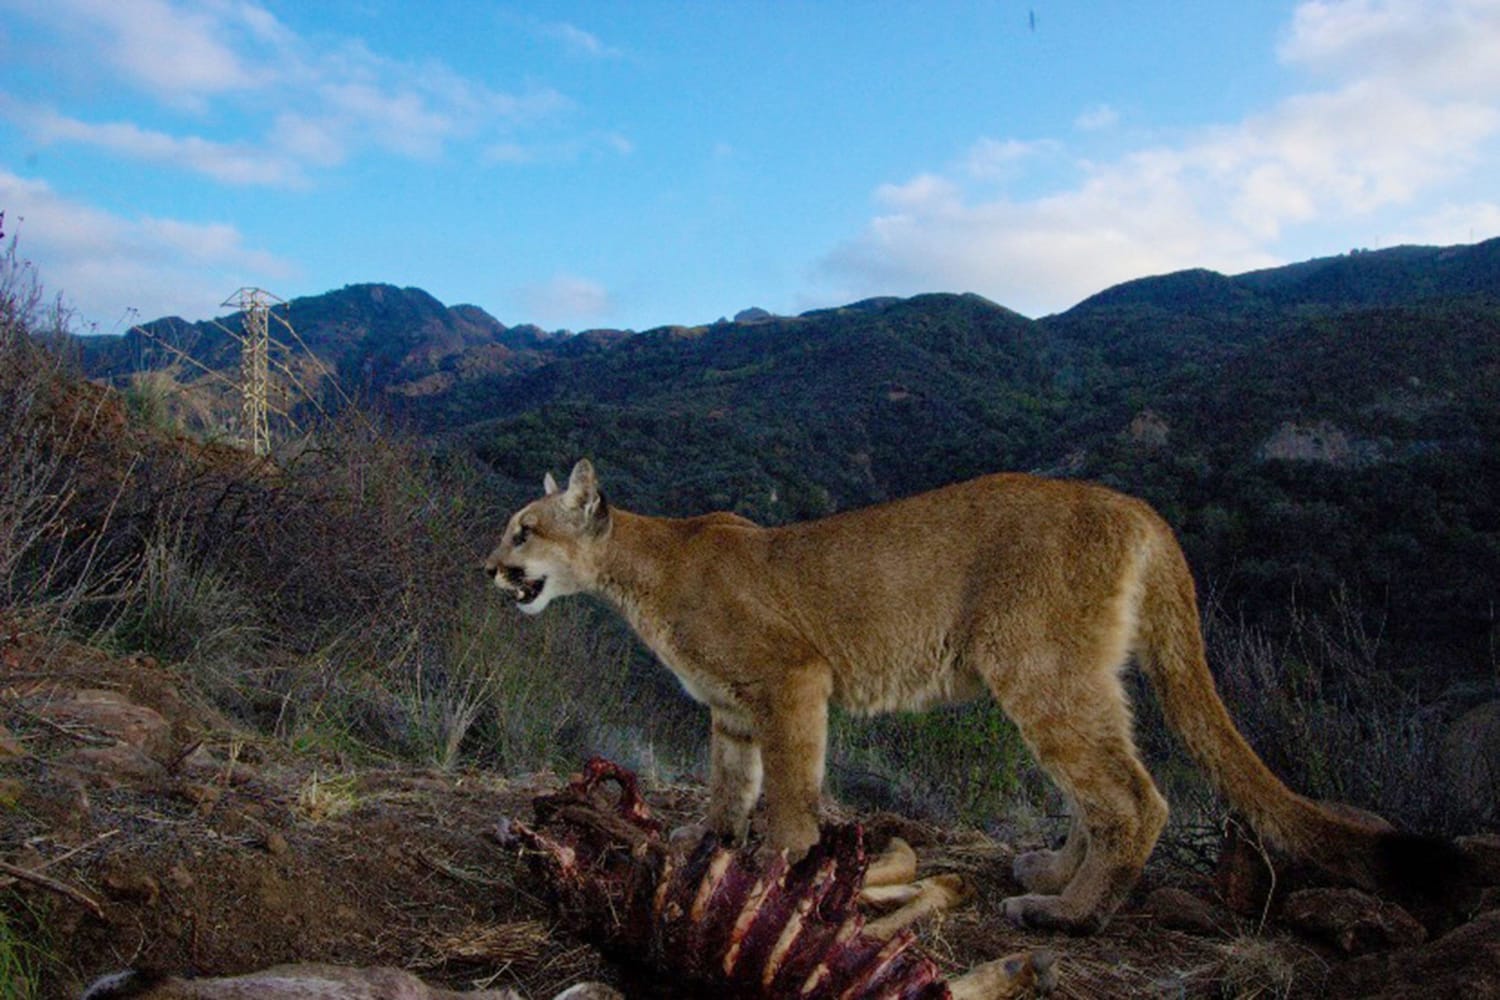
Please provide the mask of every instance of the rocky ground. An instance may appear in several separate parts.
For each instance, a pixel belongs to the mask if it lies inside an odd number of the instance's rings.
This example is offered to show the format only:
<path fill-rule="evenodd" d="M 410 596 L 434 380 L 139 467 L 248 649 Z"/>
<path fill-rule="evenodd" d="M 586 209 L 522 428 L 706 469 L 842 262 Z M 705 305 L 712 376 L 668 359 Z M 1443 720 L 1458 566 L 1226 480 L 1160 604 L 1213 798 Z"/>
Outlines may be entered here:
<path fill-rule="evenodd" d="M 587 978 L 614 983 L 632 997 L 673 996 L 671 974 L 612 961 L 560 929 L 517 856 L 491 836 L 504 817 L 530 818 L 532 797 L 559 780 L 546 774 L 517 782 L 480 772 L 437 773 L 396 766 L 350 768 L 241 730 L 210 710 L 175 669 L 144 658 L 118 658 L 69 644 L 0 635 L 0 975 L 12 977 L 0 997 L 29 996 L 20 983 L 31 978 L 37 997 L 75 997 L 99 974 L 132 966 L 204 975 L 239 973 L 290 961 L 396 966 L 448 987 L 506 986 L 540 999 Z M 1085 939 L 1016 932 L 999 917 L 999 900 L 1017 890 L 1007 875 L 1013 848 L 972 832 L 948 831 L 884 814 L 861 817 L 874 843 L 897 833 L 915 845 L 926 871 L 959 871 L 976 883 L 978 900 L 921 928 L 922 944 L 944 968 L 956 971 L 1009 952 L 1046 946 L 1059 954 L 1058 997 L 1500 996 L 1500 894 L 1478 888 L 1463 912 L 1422 925 L 1406 912 L 1351 891 L 1279 886 L 1277 905 L 1224 905 L 1244 887 L 1158 863 L 1104 932 Z M 669 824 L 697 817 L 701 790 L 676 786 L 649 790 L 651 805 Z M 1470 848 L 1485 866 L 1480 882 L 1500 882 L 1496 839 L 1472 838 Z"/>

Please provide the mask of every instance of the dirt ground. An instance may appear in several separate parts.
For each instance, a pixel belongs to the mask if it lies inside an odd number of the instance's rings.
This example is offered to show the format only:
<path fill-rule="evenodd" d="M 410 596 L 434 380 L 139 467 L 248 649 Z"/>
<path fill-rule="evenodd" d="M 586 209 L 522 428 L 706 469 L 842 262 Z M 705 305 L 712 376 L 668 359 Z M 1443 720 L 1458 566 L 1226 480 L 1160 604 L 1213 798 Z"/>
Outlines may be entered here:
<path fill-rule="evenodd" d="M 175 671 L 147 659 L 117 659 L 82 647 L 0 639 L 0 912 L 43 997 L 76 997 L 96 975 L 132 966 L 195 974 L 231 974 L 297 960 L 402 967 L 448 987 L 509 986 L 540 999 L 587 978 L 614 983 L 632 997 L 667 996 L 670 974 L 617 964 L 559 928 L 516 855 L 492 836 L 503 818 L 531 819 L 531 798 L 562 780 L 549 774 L 515 781 L 480 772 L 439 773 L 395 766 L 349 769 L 240 731 L 202 704 Z M 1153 890 L 1170 885 L 1211 900 L 1211 889 L 1200 875 L 1155 867 L 1104 932 L 1084 939 L 1015 931 L 999 916 L 1000 899 L 1018 890 L 1008 877 L 1011 848 L 973 832 L 947 831 L 886 814 L 861 817 L 874 843 L 898 833 L 916 846 L 925 871 L 961 871 L 980 889 L 975 902 L 921 929 L 922 943 L 940 965 L 955 972 L 1014 951 L 1047 946 L 1060 955 L 1059 997 L 1321 996 L 1341 958 L 1333 950 L 1213 907 L 1211 925 L 1191 933 L 1167 928 L 1149 902 Z M 653 810 L 670 824 L 699 818 L 701 789 L 678 786 L 647 790 Z"/>

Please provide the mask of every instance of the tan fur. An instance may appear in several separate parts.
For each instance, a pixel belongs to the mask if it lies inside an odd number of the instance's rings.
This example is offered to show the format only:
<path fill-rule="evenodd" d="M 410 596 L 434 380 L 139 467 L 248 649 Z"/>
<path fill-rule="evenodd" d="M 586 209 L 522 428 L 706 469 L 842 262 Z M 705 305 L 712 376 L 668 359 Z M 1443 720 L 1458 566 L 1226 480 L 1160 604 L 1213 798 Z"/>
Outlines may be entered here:
<path fill-rule="evenodd" d="M 1062 850 L 1022 855 L 1015 872 L 1030 893 L 1004 901 L 1006 914 L 1018 923 L 1083 930 L 1100 927 L 1134 884 L 1166 820 L 1167 806 L 1137 754 L 1121 673 L 1132 656 L 1141 663 L 1187 746 L 1233 800 L 1269 838 L 1367 886 L 1376 881 L 1375 834 L 1292 793 L 1266 769 L 1233 726 L 1216 692 L 1204 658 L 1193 581 L 1170 528 L 1144 503 L 1095 485 L 1012 474 L 990 476 L 882 505 L 787 527 L 764 528 L 727 513 L 686 519 L 650 518 L 607 507 L 588 461 L 580 461 L 563 491 L 548 476 L 546 496 L 517 512 L 485 567 L 532 614 L 560 595 L 591 591 L 612 603 L 695 698 L 709 705 L 712 721 L 709 826 L 724 834 L 743 838 L 764 777 L 768 847 L 799 856 L 816 840 L 829 702 L 860 712 L 916 709 L 992 693 L 1073 807 L 1074 825 Z"/>

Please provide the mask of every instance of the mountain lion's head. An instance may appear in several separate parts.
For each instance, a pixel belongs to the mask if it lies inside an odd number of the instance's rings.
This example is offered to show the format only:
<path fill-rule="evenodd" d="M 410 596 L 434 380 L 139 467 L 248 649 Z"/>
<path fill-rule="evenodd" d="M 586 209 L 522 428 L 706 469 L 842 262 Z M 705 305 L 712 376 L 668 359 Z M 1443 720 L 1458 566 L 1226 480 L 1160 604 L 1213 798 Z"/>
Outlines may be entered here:
<path fill-rule="evenodd" d="M 501 591 L 514 599 L 519 609 L 529 614 L 539 614 L 553 599 L 580 592 L 593 577 L 597 558 L 610 529 L 609 508 L 598 488 L 593 466 L 584 458 L 573 467 L 566 489 L 560 489 L 550 473 L 544 479 L 545 496 L 527 505 L 511 517 L 501 540 L 485 561 L 484 568 Z"/>

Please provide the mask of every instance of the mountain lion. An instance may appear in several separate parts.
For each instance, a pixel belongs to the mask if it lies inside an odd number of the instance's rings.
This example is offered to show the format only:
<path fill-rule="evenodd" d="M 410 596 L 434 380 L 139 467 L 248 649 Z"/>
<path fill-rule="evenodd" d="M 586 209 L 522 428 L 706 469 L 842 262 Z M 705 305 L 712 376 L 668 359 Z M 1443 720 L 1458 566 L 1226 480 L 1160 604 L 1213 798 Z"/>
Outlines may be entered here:
<path fill-rule="evenodd" d="M 1166 821 L 1167 805 L 1138 756 L 1122 671 L 1132 658 L 1140 664 L 1192 755 L 1268 841 L 1370 889 L 1387 884 L 1421 856 L 1429 842 L 1360 825 L 1292 792 L 1264 766 L 1230 720 L 1206 665 L 1193 580 L 1170 528 L 1145 503 L 1096 485 L 1015 474 L 994 475 L 815 521 L 767 529 L 728 512 L 677 520 L 637 515 L 607 505 L 590 462 L 581 460 L 563 490 L 547 475 L 544 496 L 516 512 L 484 566 L 497 586 L 531 615 L 560 597 L 586 591 L 608 600 L 711 715 L 710 830 L 743 839 L 764 781 L 767 848 L 799 857 L 816 841 L 830 701 L 861 713 L 916 709 L 992 693 L 1072 806 L 1071 830 L 1060 850 L 1023 853 L 1013 871 L 1028 893 L 1004 900 L 1004 913 L 1017 924 L 1082 931 L 1100 928 L 1137 879 Z"/>

